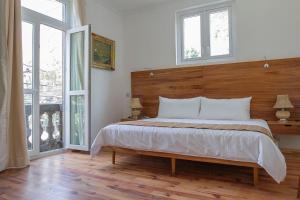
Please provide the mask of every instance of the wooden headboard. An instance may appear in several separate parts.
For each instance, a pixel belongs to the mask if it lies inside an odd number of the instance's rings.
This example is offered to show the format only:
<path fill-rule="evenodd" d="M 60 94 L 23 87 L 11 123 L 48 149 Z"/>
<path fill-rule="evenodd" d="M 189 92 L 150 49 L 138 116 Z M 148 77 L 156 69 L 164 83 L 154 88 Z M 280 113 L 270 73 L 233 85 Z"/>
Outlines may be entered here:
<path fill-rule="evenodd" d="M 292 119 L 296 120 L 300 120 L 300 58 L 289 58 L 291 59 L 269 60 L 270 68 L 264 68 L 265 61 L 245 62 L 241 63 L 223 64 L 193 67 L 188 67 L 167 69 L 155 70 L 132 72 L 131 76 L 132 80 L 132 97 L 140 97 L 143 108 L 143 116 L 156 117 L 158 109 L 158 98 L 161 96 L 172 98 L 187 98 L 199 96 L 205 96 L 211 98 L 238 98 L 252 96 L 253 98 L 251 108 L 251 117 L 269 120 L 275 120 L 275 111 L 273 108 L 278 94 L 288 94 L 295 108 L 291 110 L 292 114 Z"/>

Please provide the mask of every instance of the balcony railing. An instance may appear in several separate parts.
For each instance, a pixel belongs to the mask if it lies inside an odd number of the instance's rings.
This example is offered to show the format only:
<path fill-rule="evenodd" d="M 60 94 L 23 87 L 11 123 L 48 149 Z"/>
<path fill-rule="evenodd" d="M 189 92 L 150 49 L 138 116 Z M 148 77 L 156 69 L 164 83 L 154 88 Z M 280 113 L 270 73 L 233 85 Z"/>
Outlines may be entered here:
<path fill-rule="evenodd" d="M 40 115 L 39 128 L 40 152 L 44 152 L 62 148 L 63 146 L 63 108 L 62 104 L 40 104 Z M 32 127 L 34 123 L 32 115 L 32 105 L 25 105 L 26 126 L 27 136 L 28 150 L 32 150 L 34 138 L 32 132 L 33 128 Z"/>

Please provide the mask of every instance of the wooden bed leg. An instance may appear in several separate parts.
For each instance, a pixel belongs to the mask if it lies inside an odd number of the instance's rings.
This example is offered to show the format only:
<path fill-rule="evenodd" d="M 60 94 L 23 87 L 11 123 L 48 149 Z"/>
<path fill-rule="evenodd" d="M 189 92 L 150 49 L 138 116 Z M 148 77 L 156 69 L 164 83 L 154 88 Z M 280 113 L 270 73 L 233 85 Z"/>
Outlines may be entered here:
<path fill-rule="evenodd" d="M 112 151 L 112 164 L 115 164 L 115 160 L 116 152 L 114 151 Z"/>
<path fill-rule="evenodd" d="M 171 175 L 174 176 L 176 172 L 176 159 L 175 158 L 171 158 Z"/>
<path fill-rule="evenodd" d="M 254 167 L 253 170 L 253 185 L 256 186 L 257 186 L 257 185 L 259 181 L 259 168 L 258 167 Z"/>
<path fill-rule="evenodd" d="M 298 180 L 299 178 L 298 183 L 298 189 L 297 198 L 300 199 L 300 175 L 299 177 Z"/>

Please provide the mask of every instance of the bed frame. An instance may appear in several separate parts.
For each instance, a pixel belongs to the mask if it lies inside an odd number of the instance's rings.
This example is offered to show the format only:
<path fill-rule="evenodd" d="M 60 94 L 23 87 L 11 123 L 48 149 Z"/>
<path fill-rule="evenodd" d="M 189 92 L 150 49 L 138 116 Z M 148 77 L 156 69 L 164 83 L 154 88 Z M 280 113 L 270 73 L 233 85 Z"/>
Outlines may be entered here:
<path fill-rule="evenodd" d="M 244 167 L 248 167 L 253 169 L 253 185 L 255 186 L 258 184 L 259 180 L 259 171 L 260 167 L 258 164 L 249 162 L 232 161 L 228 160 L 212 158 L 201 157 L 195 156 L 190 156 L 177 154 L 160 152 L 138 150 L 109 146 L 105 148 L 111 149 L 112 153 L 112 164 L 116 164 L 116 154 L 117 152 L 122 153 L 134 155 L 142 155 L 158 157 L 166 158 L 170 158 L 171 160 L 171 174 L 173 177 L 176 173 L 176 160 L 179 159 L 183 160 L 196 161 L 209 163 L 220 164 L 236 166 Z"/>
<path fill-rule="evenodd" d="M 132 97 L 140 98 L 143 107 L 142 114 L 149 117 L 156 117 L 158 112 L 159 96 L 174 98 L 188 98 L 198 96 L 204 96 L 212 98 L 238 98 L 252 96 L 253 98 L 251 108 L 251 117 L 261 119 L 272 121 L 276 120 L 274 106 L 277 94 L 288 94 L 295 107 L 291 112 L 292 115 L 291 120 L 300 120 L 300 96 L 298 91 L 300 90 L 300 57 L 296 58 L 291 58 L 274 60 L 221 64 L 215 64 L 204 66 L 178 67 L 163 69 L 139 71 L 131 73 L 131 85 Z M 114 147 L 110 147 L 112 150 L 112 162 L 115 163 L 115 158 L 116 152 L 128 153 L 138 155 L 144 155 L 168 158 L 171 158 L 171 174 L 174 175 L 176 171 L 176 160 L 179 159 L 212 163 L 248 167 L 253 168 L 253 184 L 257 185 L 259 177 L 259 172 L 260 166 L 256 163 L 232 161 L 212 158 L 199 157 L 157 152 L 136 150 Z M 263 67 L 266 61 L 271 67 L 267 69 Z"/>
<path fill-rule="evenodd" d="M 295 121 L 300 120 L 300 96 L 298 91 L 300 90 L 300 57 L 296 58 L 292 58 L 272 60 L 221 64 L 214 64 L 203 66 L 187 66 L 153 70 L 137 71 L 131 73 L 131 85 L 132 97 L 140 98 L 143 107 L 142 112 L 143 116 L 153 117 L 157 116 L 159 101 L 159 96 L 171 98 L 189 98 L 197 96 L 205 96 L 211 98 L 238 98 L 252 96 L 251 111 L 251 117 L 254 118 L 272 121 L 276 120 L 274 106 L 277 94 L 288 94 L 295 107 L 291 112 L 291 120 Z M 231 161 L 219 159 L 198 157 L 156 152 L 142 151 L 112 147 L 113 153 L 113 162 L 115 162 L 115 156 L 116 152 L 120 152 L 163 157 L 171 159 L 171 164 L 172 174 L 175 174 L 176 166 L 176 159 L 180 159 L 238 166 L 248 167 L 253 168 L 253 184 L 257 186 L 260 166 L 254 163 Z M 268 69 L 264 68 L 266 61 L 271 66 Z"/>

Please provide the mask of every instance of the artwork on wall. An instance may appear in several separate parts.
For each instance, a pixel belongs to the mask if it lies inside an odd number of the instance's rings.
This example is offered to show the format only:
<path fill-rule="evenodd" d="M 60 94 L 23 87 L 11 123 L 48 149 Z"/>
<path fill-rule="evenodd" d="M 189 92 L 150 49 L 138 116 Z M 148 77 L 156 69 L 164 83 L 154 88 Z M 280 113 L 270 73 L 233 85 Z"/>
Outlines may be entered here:
<path fill-rule="evenodd" d="M 99 35 L 92 33 L 92 66 L 97 68 L 114 71 L 115 69 L 115 41 L 109 39 Z"/>

